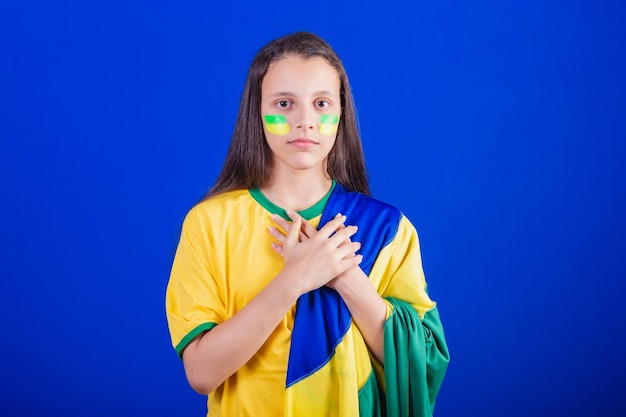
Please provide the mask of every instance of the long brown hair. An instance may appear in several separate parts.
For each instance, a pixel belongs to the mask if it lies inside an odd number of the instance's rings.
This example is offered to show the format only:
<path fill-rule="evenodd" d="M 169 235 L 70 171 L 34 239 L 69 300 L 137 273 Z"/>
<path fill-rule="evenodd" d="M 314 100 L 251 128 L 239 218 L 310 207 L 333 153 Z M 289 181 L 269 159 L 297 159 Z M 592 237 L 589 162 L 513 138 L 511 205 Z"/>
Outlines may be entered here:
<path fill-rule="evenodd" d="M 319 36 L 305 32 L 298 32 L 277 39 L 269 43 L 260 50 L 250 65 L 240 104 L 239 111 L 231 141 L 222 169 L 215 183 L 203 200 L 215 195 L 238 189 L 261 188 L 269 182 L 271 171 L 271 150 L 266 142 L 261 119 L 261 85 L 271 63 L 290 55 L 299 56 L 305 58 L 322 57 L 337 71 L 341 84 L 340 90 L 342 111 L 335 144 L 329 154 L 327 167 L 329 176 L 349 190 L 369 194 L 369 188 L 361 140 L 358 128 L 354 102 L 344 66 L 335 51 Z"/>

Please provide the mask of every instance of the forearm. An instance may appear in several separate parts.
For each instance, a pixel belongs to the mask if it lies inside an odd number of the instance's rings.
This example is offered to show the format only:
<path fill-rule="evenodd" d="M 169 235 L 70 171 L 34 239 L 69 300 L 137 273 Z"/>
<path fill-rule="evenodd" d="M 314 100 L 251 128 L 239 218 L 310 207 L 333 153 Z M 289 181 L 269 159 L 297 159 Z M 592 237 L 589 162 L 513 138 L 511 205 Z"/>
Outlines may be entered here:
<path fill-rule="evenodd" d="M 286 273 L 282 272 L 242 309 L 230 318 L 197 338 L 189 344 L 183 352 L 183 359 L 185 371 L 190 384 L 198 393 L 207 394 L 213 391 L 224 381 L 244 365 L 261 347 L 295 302 L 299 294 Z"/>
<path fill-rule="evenodd" d="M 358 266 L 351 269 L 333 281 L 333 288 L 338 291 L 348 308 L 355 323 L 359 329 L 368 347 L 378 361 L 384 365 L 384 327 L 387 311 L 387 305 L 371 284 L 361 269 Z"/>

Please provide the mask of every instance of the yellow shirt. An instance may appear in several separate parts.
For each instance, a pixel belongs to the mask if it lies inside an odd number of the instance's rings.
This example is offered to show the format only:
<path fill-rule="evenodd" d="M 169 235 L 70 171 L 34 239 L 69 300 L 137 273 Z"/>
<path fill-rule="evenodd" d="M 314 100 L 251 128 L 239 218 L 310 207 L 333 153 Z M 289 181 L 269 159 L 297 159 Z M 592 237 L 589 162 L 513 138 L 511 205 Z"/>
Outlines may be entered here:
<path fill-rule="evenodd" d="M 231 317 L 248 303 L 279 273 L 283 266 L 283 259 L 271 247 L 272 238 L 267 230 L 273 223 L 270 217 L 271 213 L 253 197 L 249 190 L 237 190 L 214 197 L 195 206 L 186 216 L 171 273 L 166 296 L 166 311 L 173 344 L 179 354 L 197 336 Z M 208 416 L 283 416 L 286 373 L 295 308 L 295 304 L 255 356 L 208 397 Z M 318 204 L 302 213 L 315 227 L 319 221 L 323 204 Z"/>

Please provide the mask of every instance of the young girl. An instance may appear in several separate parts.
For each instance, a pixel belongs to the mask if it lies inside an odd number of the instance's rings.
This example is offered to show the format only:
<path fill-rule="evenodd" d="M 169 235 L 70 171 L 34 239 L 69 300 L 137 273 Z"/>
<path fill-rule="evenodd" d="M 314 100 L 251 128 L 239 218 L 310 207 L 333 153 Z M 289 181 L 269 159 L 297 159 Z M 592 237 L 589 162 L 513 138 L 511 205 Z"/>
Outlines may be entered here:
<path fill-rule="evenodd" d="M 336 53 L 321 38 L 309 33 L 297 33 L 270 42 L 256 56 L 249 70 L 233 135 L 222 172 L 206 197 L 187 213 L 166 294 L 166 309 L 173 345 L 182 359 L 189 384 L 199 393 L 208 395 L 208 416 L 432 416 L 435 400 L 450 358 L 435 303 L 427 296 L 416 230 L 400 211 L 370 197 L 352 96 L 345 70 Z"/>

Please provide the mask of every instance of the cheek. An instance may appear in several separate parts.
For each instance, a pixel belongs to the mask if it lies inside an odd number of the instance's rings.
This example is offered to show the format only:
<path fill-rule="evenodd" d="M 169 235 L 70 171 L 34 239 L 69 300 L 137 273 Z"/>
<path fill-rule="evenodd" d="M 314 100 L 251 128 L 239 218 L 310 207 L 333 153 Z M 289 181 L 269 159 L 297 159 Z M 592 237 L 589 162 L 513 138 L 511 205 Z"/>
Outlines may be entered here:
<path fill-rule="evenodd" d="M 267 132 L 272 134 L 281 136 L 285 135 L 290 132 L 290 127 L 286 119 L 283 115 L 265 115 L 263 119 L 265 128 Z"/>
<path fill-rule="evenodd" d="M 339 115 L 325 115 L 327 114 L 321 116 L 320 121 L 320 133 L 327 136 L 331 136 L 336 134 L 338 129 Z"/>

